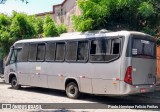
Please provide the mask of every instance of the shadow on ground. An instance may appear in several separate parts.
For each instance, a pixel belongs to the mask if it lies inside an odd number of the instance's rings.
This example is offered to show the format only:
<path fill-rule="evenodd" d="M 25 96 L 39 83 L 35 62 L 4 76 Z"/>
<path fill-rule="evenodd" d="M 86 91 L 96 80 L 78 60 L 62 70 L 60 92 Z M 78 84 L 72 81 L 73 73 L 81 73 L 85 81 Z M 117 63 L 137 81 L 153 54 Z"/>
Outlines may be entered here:
<path fill-rule="evenodd" d="M 114 106 L 116 104 L 123 104 L 121 105 L 126 104 L 124 105 L 128 104 L 131 105 L 129 104 L 135 105 L 139 104 L 142 105 L 148 103 L 152 104 L 156 104 L 160 103 L 160 99 L 157 99 L 146 97 L 142 95 L 137 95 L 127 96 L 119 97 L 103 96 L 91 95 L 87 94 L 83 94 L 81 98 L 78 100 L 90 101 L 88 102 L 94 103 L 92 102 L 96 103 L 101 104 L 108 106 L 106 105 L 112 105 Z M 36 87 L 23 87 L 19 90 L 21 91 L 32 92 L 44 94 L 46 94 L 51 96 L 55 95 L 54 96 L 62 97 L 66 97 L 66 95 L 64 91 L 57 90 L 51 89 L 42 88 Z M 144 110 L 149 111 L 147 110 L 154 111 L 160 111 L 160 110 L 154 109 L 141 109 L 139 110 Z M 48 111 L 51 112 L 64 112 L 63 109 L 62 110 Z M 66 110 L 64 111 L 67 112 L 65 111 L 69 112 L 73 112 L 74 111 Z M 39 102 L 42 103 L 44 102 Z M 9 89 L 11 89 L 10 87 Z"/>

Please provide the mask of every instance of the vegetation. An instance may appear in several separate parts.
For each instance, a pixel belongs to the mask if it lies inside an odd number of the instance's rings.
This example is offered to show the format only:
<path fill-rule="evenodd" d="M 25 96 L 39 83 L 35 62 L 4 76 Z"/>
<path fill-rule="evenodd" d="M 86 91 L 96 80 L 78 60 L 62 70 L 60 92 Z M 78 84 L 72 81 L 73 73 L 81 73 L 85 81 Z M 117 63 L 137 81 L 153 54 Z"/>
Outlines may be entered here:
<path fill-rule="evenodd" d="M 62 24 L 57 27 L 58 31 L 58 34 L 66 33 L 67 31 L 67 26 L 64 24 Z"/>
<path fill-rule="evenodd" d="M 74 28 L 78 31 L 94 30 L 98 29 L 102 29 L 102 28 L 110 30 L 124 30 L 122 29 L 129 30 L 133 30 L 140 31 L 148 33 L 152 35 L 156 34 L 159 28 L 160 24 L 160 1 L 158 0 L 78 0 L 78 5 L 82 11 L 82 15 L 81 16 L 77 16 L 75 15 L 72 17 L 73 23 Z"/>
<path fill-rule="evenodd" d="M 29 16 L 23 13 L 12 12 L 12 16 L 8 16 L 4 14 L 0 14 L 0 57 L 1 59 L 8 54 L 10 46 L 16 41 L 19 40 L 23 39 L 38 38 L 45 36 L 46 37 L 53 36 L 57 36 L 61 34 L 62 33 L 67 32 L 67 27 L 64 25 L 57 26 L 53 20 L 50 16 L 46 16 L 46 18 L 42 19 L 43 18 L 33 16 Z"/>
<path fill-rule="evenodd" d="M 44 36 L 49 36 L 47 37 L 52 36 L 57 36 L 58 34 L 58 30 L 56 26 L 54 21 L 53 20 L 50 16 L 46 16 L 46 18 L 45 18 L 43 27 L 44 31 Z"/>

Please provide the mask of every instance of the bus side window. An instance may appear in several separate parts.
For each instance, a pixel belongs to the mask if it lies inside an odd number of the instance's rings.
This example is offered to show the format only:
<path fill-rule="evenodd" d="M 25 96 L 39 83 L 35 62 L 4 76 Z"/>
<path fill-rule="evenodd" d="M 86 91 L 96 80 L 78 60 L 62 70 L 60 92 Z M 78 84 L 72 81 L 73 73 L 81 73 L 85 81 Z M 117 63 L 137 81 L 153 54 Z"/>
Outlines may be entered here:
<path fill-rule="evenodd" d="M 109 39 L 103 38 L 99 38 L 95 40 L 93 40 L 91 41 L 90 56 L 90 61 L 93 62 L 107 62 L 117 59 L 119 57 L 120 49 L 120 41 L 121 43 L 120 39 Z"/>
<path fill-rule="evenodd" d="M 55 60 L 55 56 L 56 44 L 54 43 L 48 43 L 46 47 L 46 58 L 45 56 L 46 60 L 47 61 L 54 61 Z"/>
<path fill-rule="evenodd" d="M 21 62 L 27 62 L 28 60 L 29 46 L 29 44 L 24 44 L 22 48 L 22 52 L 19 60 Z"/>
<path fill-rule="evenodd" d="M 29 55 L 28 60 L 31 61 L 36 61 L 37 48 L 37 44 L 30 44 L 29 47 Z"/>
<path fill-rule="evenodd" d="M 69 61 L 76 61 L 77 53 L 77 42 L 75 41 L 71 41 L 73 42 L 67 42 L 66 51 L 66 60 Z"/>
<path fill-rule="evenodd" d="M 56 44 L 56 61 L 64 61 L 65 51 L 65 43 L 63 42 L 59 42 L 57 43 Z"/>
<path fill-rule="evenodd" d="M 112 40 L 112 54 L 119 54 L 120 52 L 120 39 L 116 39 Z"/>
<path fill-rule="evenodd" d="M 39 61 L 44 61 L 45 55 L 45 44 L 38 44 L 37 51 L 37 55 L 36 60 Z"/>
<path fill-rule="evenodd" d="M 88 45 L 88 41 L 79 41 L 78 44 L 77 58 L 78 61 L 87 61 L 88 57 L 88 52 L 89 48 Z"/>

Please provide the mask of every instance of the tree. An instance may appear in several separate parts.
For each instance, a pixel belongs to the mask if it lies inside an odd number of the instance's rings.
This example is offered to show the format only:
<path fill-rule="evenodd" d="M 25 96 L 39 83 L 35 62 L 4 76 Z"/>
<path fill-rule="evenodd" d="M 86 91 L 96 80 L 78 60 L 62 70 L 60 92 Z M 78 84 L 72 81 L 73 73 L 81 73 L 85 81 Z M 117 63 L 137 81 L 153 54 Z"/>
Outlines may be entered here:
<path fill-rule="evenodd" d="M 12 16 L 8 16 L 4 14 L 0 14 L 0 57 L 1 59 L 7 55 L 9 51 L 11 45 L 15 42 L 22 39 L 28 39 L 42 37 L 42 34 L 47 37 L 50 36 L 57 36 L 67 31 L 67 27 L 64 25 L 63 24 L 59 26 L 55 25 L 55 24 L 51 17 L 49 16 L 48 16 L 44 19 L 38 17 L 32 16 L 30 16 L 26 14 L 22 13 L 18 13 L 14 11 L 12 12 Z"/>
<path fill-rule="evenodd" d="M 13 16 L 12 22 L 10 27 L 11 37 L 9 41 L 14 42 L 21 39 L 27 39 L 35 37 L 35 33 L 36 33 L 34 28 L 32 24 L 29 19 L 31 19 L 30 17 L 23 13 L 16 13 L 18 14 L 14 15 Z"/>
<path fill-rule="evenodd" d="M 27 16 L 26 14 L 22 13 L 13 12 L 12 16 L 8 16 L 3 14 L 0 14 L 0 50 L 1 54 L 0 54 L 2 57 L 6 56 L 9 51 L 10 46 L 16 41 L 22 39 L 26 39 L 33 38 L 37 36 L 36 34 L 37 34 L 34 26 L 32 22 L 30 21 L 36 18 L 32 18 L 31 16 Z"/>
<path fill-rule="evenodd" d="M 160 2 L 157 0 L 78 0 L 78 5 L 82 11 L 82 15 L 80 16 L 76 16 L 75 14 L 72 18 L 74 28 L 79 31 L 93 30 L 100 29 L 104 28 L 110 30 L 124 30 L 122 29 L 141 31 L 149 33 L 153 35 L 155 34 L 160 23 L 160 15 L 159 11 L 160 7 Z"/>
<path fill-rule="evenodd" d="M 66 33 L 67 31 L 67 26 L 63 24 L 62 24 L 57 27 L 58 33 L 59 35 L 63 33 Z"/>
<path fill-rule="evenodd" d="M 44 20 L 42 18 L 33 16 L 28 16 L 28 21 L 31 26 L 34 27 L 34 31 L 35 31 L 34 37 L 42 37 L 43 32 L 43 28 Z"/>
<path fill-rule="evenodd" d="M 37 34 L 41 34 L 39 35 L 43 34 L 43 26 L 44 22 L 42 18 L 38 17 L 34 19 L 36 20 L 35 21 L 34 26 Z"/>
<path fill-rule="evenodd" d="M 44 36 L 49 37 L 54 36 L 58 36 L 58 31 L 56 26 L 55 23 L 52 18 L 48 15 L 48 16 L 45 17 L 43 28 L 44 34 Z"/>
<path fill-rule="evenodd" d="M 10 37 L 10 29 L 11 19 L 7 16 L 3 14 L 0 14 L 0 53 L 1 51 L 0 56 L 1 60 L 2 58 L 3 57 L 8 53 L 10 45 L 12 44 L 8 41 Z"/>

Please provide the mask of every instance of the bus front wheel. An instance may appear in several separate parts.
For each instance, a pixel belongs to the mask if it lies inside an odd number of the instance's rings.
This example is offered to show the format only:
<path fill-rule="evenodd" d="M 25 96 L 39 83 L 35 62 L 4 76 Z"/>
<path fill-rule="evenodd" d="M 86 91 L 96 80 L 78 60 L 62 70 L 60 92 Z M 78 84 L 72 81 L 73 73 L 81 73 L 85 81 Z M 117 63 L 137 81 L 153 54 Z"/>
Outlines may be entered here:
<path fill-rule="evenodd" d="M 80 96 L 80 94 L 77 84 L 75 82 L 71 82 L 67 84 L 66 89 L 66 93 L 69 98 L 76 99 Z"/>
<path fill-rule="evenodd" d="M 16 76 L 15 78 L 14 76 L 11 80 L 11 85 L 13 89 L 20 89 L 21 86 L 18 84 Z"/>

